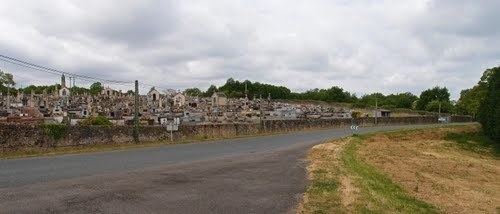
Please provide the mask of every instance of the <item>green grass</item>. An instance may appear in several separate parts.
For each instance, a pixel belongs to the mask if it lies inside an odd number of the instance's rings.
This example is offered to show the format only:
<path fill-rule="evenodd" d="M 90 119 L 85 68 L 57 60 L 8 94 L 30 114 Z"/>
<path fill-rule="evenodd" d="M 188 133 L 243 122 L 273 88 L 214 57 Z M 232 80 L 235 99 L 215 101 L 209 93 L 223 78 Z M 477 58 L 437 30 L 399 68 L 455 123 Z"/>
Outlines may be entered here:
<path fill-rule="evenodd" d="M 488 153 L 492 154 L 496 157 L 500 157 L 500 144 L 495 142 L 487 137 L 482 131 L 469 131 L 467 132 L 458 132 L 460 133 L 452 132 L 448 132 L 445 137 L 445 140 L 455 142 L 460 148 L 471 151 L 479 153 Z"/>
<path fill-rule="evenodd" d="M 338 193 L 339 189 L 339 182 L 335 179 L 331 179 L 327 174 L 331 172 L 326 171 L 318 170 L 312 173 L 316 174 L 311 182 L 307 191 L 310 197 L 310 202 L 306 205 L 308 210 L 312 213 L 345 213 L 345 210 L 341 209 L 340 202 L 340 197 Z"/>
<path fill-rule="evenodd" d="M 307 213 L 314 213 L 318 214 L 327 213 L 347 213 L 341 206 L 340 201 L 341 203 L 339 192 L 339 183 L 337 177 L 339 176 L 340 170 L 339 166 L 334 163 L 330 161 L 326 161 L 321 163 L 321 167 L 319 169 L 311 171 L 312 178 L 306 192 L 308 196 L 308 202 L 304 204 L 304 211 L 307 211 Z M 321 150 L 319 154 L 323 160 L 330 160 L 330 156 L 322 152 Z"/>
<path fill-rule="evenodd" d="M 353 141 L 345 147 L 344 151 L 341 158 L 343 164 L 348 171 L 353 174 L 356 183 L 359 187 L 362 199 L 357 201 L 356 207 L 360 213 L 434 213 L 438 213 L 438 210 L 433 206 L 427 203 L 417 199 L 409 195 L 398 185 L 382 173 L 381 173 L 375 168 L 361 160 L 357 155 L 357 151 L 363 139 L 357 137 L 353 137 Z"/>
<path fill-rule="evenodd" d="M 398 184 L 393 181 L 383 172 L 363 160 L 358 153 L 359 148 L 366 142 L 370 141 L 372 137 L 381 133 L 390 140 L 397 141 L 413 140 L 414 136 L 421 134 L 432 134 L 427 136 L 442 140 L 444 136 L 451 146 L 457 145 L 468 150 L 480 150 L 491 149 L 494 143 L 490 141 L 479 131 L 471 131 L 479 124 L 474 123 L 456 124 L 434 126 L 423 128 L 414 128 L 402 130 L 385 131 L 363 134 L 353 134 L 350 138 L 338 140 L 335 144 L 341 141 L 347 141 L 340 155 L 340 162 L 329 155 L 327 150 L 312 150 L 311 154 L 316 167 L 311 173 L 312 178 L 306 193 L 307 201 L 303 205 L 304 213 L 441 213 L 437 207 L 419 199 L 413 196 Z M 352 205 L 347 207 L 342 204 L 342 188 L 339 183 L 343 175 L 351 179 L 353 185 L 358 191 Z M 443 132 L 442 127 L 455 127 L 459 130 L 465 128 L 466 132 Z"/>

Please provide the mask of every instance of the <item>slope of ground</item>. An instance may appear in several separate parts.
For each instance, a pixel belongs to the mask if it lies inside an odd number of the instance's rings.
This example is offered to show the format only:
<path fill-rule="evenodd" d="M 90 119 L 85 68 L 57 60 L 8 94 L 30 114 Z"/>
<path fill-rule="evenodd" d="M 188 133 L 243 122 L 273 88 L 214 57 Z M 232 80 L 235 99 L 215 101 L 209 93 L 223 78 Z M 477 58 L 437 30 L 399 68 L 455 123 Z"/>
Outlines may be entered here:
<path fill-rule="evenodd" d="M 372 212 L 425 213 L 441 212 L 448 213 L 494 213 L 500 210 L 500 162 L 497 149 L 491 147 L 487 139 L 483 138 L 478 125 L 468 125 L 466 126 L 449 126 L 438 128 L 390 132 L 351 137 L 316 146 L 309 153 L 310 164 L 308 168 L 310 183 L 300 210 L 303 213 L 346 213 L 372 211 Z"/>

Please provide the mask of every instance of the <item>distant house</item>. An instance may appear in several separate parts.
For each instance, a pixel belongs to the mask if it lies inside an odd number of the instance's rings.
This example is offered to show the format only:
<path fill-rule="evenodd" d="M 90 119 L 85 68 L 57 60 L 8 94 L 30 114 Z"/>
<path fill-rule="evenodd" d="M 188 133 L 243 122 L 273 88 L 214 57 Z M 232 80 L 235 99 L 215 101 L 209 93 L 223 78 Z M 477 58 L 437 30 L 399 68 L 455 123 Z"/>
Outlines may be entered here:
<path fill-rule="evenodd" d="M 226 106 L 228 101 L 226 95 L 222 92 L 216 92 L 211 96 L 212 100 L 212 106 Z"/>
<path fill-rule="evenodd" d="M 381 109 L 377 109 L 379 110 L 375 110 L 375 116 L 378 117 L 390 117 L 391 115 L 391 111 L 389 110 Z"/>

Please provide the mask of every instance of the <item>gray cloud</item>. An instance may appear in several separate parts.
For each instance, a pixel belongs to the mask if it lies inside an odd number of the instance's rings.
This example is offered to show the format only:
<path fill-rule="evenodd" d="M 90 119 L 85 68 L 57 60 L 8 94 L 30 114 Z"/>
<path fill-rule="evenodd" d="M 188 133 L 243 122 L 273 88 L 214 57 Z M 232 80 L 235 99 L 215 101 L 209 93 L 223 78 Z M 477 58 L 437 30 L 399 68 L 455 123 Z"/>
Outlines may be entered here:
<path fill-rule="evenodd" d="M 470 1 L 463 0 L 377 1 L 360 0 L 356 1 L 288 1 L 282 0 L 264 1 L 197 1 L 193 0 L 175 1 L 36 1 L 24 0 L 0 4 L 0 49 L 2 53 L 70 72 L 123 81 L 131 81 L 135 79 L 166 88 L 207 87 L 211 84 L 221 84 L 230 77 L 284 85 L 298 91 L 337 85 L 359 94 L 375 92 L 391 93 L 408 91 L 418 94 L 421 90 L 437 85 L 447 86 L 452 91 L 452 97 L 457 98 L 461 89 L 473 86 L 485 69 L 500 64 L 500 31 L 494 22 L 499 19 L 500 2 L 492 0 Z M 0 62 L 1 67 L 15 74 L 21 85 L 56 82 L 58 78 L 47 74 L 35 72 Z M 125 90 L 125 86 L 115 86 Z"/>

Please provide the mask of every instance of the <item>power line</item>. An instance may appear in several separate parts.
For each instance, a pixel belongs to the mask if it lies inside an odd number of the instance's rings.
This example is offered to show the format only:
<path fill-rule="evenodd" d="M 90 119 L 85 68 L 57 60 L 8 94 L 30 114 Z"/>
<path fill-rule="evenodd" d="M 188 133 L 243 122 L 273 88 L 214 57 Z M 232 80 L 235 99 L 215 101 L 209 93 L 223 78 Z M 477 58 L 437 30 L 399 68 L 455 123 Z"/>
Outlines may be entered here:
<path fill-rule="evenodd" d="M 7 59 L 0 58 L 0 60 L 6 62 L 16 65 L 28 68 L 35 70 L 41 71 L 44 72 L 51 74 L 57 75 L 59 76 L 62 74 L 58 73 L 44 70 L 29 66 L 23 64 L 10 61 L 6 60 Z"/>
<path fill-rule="evenodd" d="M 10 63 L 25 67 L 31 68 L 32 69 L 49 73 L 61 75 L 65 74 L 66 75 L 70 75 L 74 77 L 78 77 L 82 79 L 87 79 L 99 81 L 108 83 L 119 84 L 128 84 L 132 85 L 135 83 L 133 82 L 119 81 L 100 78 L 87 76 L 85 75 L 76 74 L 55 69 L 44 66 L 39 65 L 25 61 L 15 58 L 3 55 L 0 55 L 0 60 Z"/>
<path fill-rule="evenodd" d="M 111 80 L 84 75 L 67 72 L 55 69 L 40 65 L 32 63 L 19 59 L 0 54 L 0 60 L 9 63 L 24 67 L 38 71 L 60 76 L 61 75 L 70 75 L 73 79 L 73 81 L 77 77 L 82 80 L 87 80 L 98 81 L 110 84 L 125 86 L 130 86 L 134 84 L 134 82 L 123 81 Z M 167 88 L 159 87 L 160 86 L 140 82 L 139 84 L 144 87 L 148 86 L 150 87 L 154 87 L 161 90 L 168 90 Z"/>
<path fill-rule="evenodd" d="M 34 67 L 24 64 L 14 62 L 1 58 L 0 57 L 0 61 L 2 61 L 10 63 L 18 66 L 27 68 L 38 71 L 43 72 L 57 76 L 61 76 L 61 73 L 55 72 L 50 71 L 41 69 L 36 67 Z M 97 80 L 93 79 L 86 78 L 82 78 L 79 80 L 85 81 L 91 83 L 95 82 Z M 123 86 L 129 86 L 131 85 L 112 83 L 107 83 L 109 84 L 113 84 Z M 63 73 L 66 75 L 68 75 L 68 73 Z M 73 78 L 74 79 L 75 79 L 74 75 Z"/>

